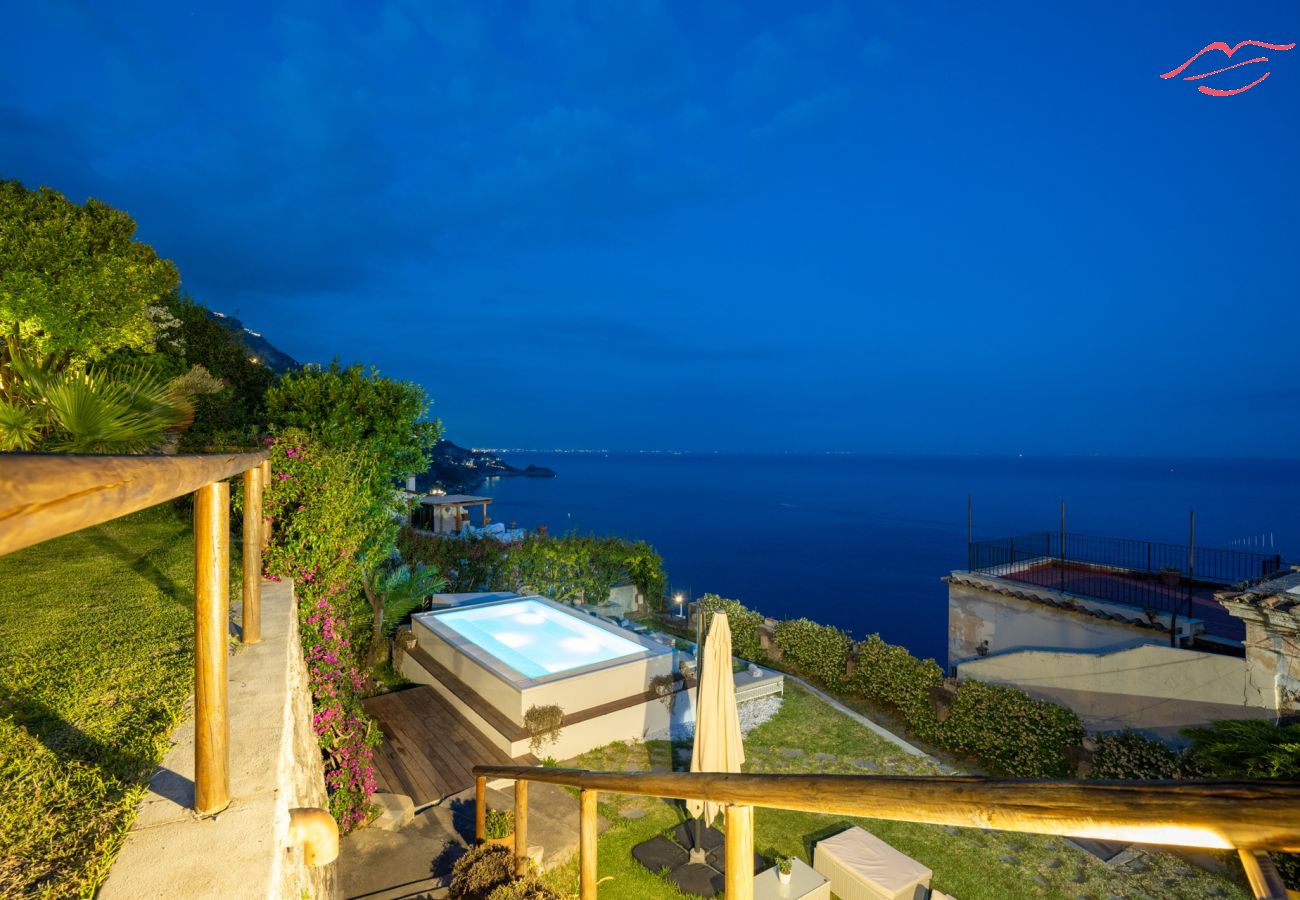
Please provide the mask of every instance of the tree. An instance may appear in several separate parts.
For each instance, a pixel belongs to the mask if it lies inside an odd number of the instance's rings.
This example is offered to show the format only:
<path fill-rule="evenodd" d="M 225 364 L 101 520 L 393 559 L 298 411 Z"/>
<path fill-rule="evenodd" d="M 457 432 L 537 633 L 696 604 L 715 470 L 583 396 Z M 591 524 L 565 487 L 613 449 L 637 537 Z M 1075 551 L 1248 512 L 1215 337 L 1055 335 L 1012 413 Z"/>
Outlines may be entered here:
<path fill-rule="evenodd" d="M 27 190 L 18 181 L 0 181 L 0 329 L 20 347 L 51 360 L 55 371 L 74 363 L 100 361 L 121 348 L 150 352 L 170 321 L 163 304 L 174 294 L 180 278 L 170 260 L 160 259 L 151 247 L 133 239 L 136 225 L 129 215 L 92 198 L 79 206 L 52 189 Z M 0 381 L 6 376 L 9 341 L 0 347 Z"/>
<path fill-rule="evenodd" d="M 255 445 L 266 430 L 266 394 L 277 377 L 267 366 L 253 361 L 240 339 L 193 298 L 178 295 L 167 307 L 177 323 L 173 339 L 159 354 L 174 358 L 176 367 L 200 365 L 226 386 L 221 392 L 196 398 L 193 424 L 182 437 L 180 448 L 186 452 L 240 449 Z"/>
<path fill-rule="evenodd" d="M 428 470 L 427 450 L 437 441 L 441 431 L 441 423 L 422 421 L 430 404 L 421 385 L 381 377 L 377 371 L 357 364 L 345 368 L 336 360 L 327 368 L 312 365 L 285 375 L 267 394 L 267 415 L 274 429 L 299 428 L 311 435 L 325 448 L 367 447 L 375 456 L 377 467 L 369 474 L 376 490 L 390 491 L 394 480 Z"/>

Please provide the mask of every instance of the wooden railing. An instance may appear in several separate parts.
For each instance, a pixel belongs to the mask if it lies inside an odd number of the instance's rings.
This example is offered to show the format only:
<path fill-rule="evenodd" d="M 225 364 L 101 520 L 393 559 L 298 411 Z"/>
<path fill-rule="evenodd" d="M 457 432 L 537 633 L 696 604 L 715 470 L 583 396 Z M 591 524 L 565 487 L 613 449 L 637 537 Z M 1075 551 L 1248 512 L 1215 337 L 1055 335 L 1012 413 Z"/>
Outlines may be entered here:
<path fill-rule="evenodd" d="M 754 806 L 930 824 L 1202 848 L 1237 849 L 1256 897 L 1286 898 L 1287 893 L 1266 851 L 1300 851 L 1300 782 L 1250 781 L 1077 782 L 1073 781 L 999 780 L 974 777 L 906 777 L 794 774 L 630 773 L 519 766 L 475 766 L 477 839 L 483 839 L 486 783 L 490 777 L 516 780 L 516 818 L 515 851 L 520 869 L 527 865 L 526 782 L 533 781 L 577 788 L 580 792 L 580 895 L 583 900 L 596 899 L 596 800 L 599 792 L 709 801 L 724 804 L 726 852 L 725 880 L 727 900 L 751 900 L 753 893 L 753 810 Z"/>
<path fill-rule="evenodd" d="M 0 454 L 0 555 L 99 524 L 194 492 L 195 598 L 195 811 L 204 816 L 220 812 L 230 801 L 227 678 L 229 554 L 229 484 L 224 480 L 242 473 L 246 492 L 243 531 L 243 604 L 242 641 L 251 644 L 260 641 L 261 552 L 268 534 L 262 511 L 263 487 L 270 474 L 267 451 L 237 454 L 150 456 Z"/>

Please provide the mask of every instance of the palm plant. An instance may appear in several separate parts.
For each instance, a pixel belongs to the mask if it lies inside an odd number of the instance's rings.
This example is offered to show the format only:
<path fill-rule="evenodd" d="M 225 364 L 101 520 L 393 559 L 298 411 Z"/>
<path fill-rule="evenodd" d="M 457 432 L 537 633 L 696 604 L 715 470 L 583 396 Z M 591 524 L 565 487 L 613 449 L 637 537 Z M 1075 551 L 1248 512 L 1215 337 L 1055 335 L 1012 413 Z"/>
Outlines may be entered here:
<path fill-rule="evenodd" d="M 433 568 L 418 564 L 414 569 L 405 564 L 394 565 L 386 564 L 375 571 L 365 573 L 362 580 L 364 592 L 372 608 L 372 639 L 370 653 L 370 664 L 376 664 L 384 644 L 384 636 L 392 631 L 404 617 L 422 605 L 426 597 L 445 589 L 447 581 Z"/>
<path fill-rule="evenodd" d="M 221 389 L 221 383 L 203 371 L 192 370 L 179 378 L 165 377 L 137 363 L 114 369 L 58 365 L 53 357 L 31 358 L 11 337 L 8 347 L 8 364 L 0 378 L 0 450 L 13 451 L 47 450 L 59 452 L 142 452 L 163 448 L 170 435 L 185 429 L 193 419 L 192 395 Z"/>

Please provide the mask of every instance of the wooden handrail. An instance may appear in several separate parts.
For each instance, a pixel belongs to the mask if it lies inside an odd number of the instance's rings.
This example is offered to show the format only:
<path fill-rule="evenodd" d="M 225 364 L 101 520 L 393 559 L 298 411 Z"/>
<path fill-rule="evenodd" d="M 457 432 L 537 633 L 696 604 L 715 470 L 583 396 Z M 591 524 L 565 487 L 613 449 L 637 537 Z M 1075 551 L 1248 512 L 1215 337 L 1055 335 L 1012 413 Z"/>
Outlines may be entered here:
<path fill-rule="evenodd" d="M 1300 782 L 1203 780 L 1144 782 L 1005 780 L 970 777 L 595 772 L 575 769 L 483 765 L 474 767 L 475 776 L 536 781 L 595 791 L 685 799 L 941 825 L 1206 848 L 1300 851 Z"/>
<path fill-rule="evenodd" d="M 0 555 L 96 525 L 192 492 L 208 483 L 224 480 L 260 464 L 270 456 L 266 451 L 237 454 L 171 455 L 0 454 Z"/>

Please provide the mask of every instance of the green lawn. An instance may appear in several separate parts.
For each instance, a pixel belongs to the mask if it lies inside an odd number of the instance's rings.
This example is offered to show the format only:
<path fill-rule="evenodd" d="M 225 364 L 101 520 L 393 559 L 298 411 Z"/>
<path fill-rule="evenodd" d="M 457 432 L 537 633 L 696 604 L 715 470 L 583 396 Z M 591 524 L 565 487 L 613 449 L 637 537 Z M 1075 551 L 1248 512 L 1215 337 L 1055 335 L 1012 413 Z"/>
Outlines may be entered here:
<path fill-rule="evenodd" d="M 811 861 L 812 844 L 821 837 L 856 823 L 934 870 L 933 886 L 963 900 L 1045 897 L 1248 897 L 1244 883 L 1208 874 L 1167 853 L 1151 850 L 1123 870 L 1113 869 L 1051 837 L 959 829 L 758 808 L 756 812 L 755 846 L 760 852 L 774 851 Z M 746 772 L 787 772 L 864 773 L 857 761 L 872 760 L 881 774 L 929 774 L 935 771 L 928 762 L 912 757 L 796 686 L 787 684 L 783 708 L 774 719 L 754 730 L 746 740 Z M 649 798 L 601 794 L 601 811 L 612 826 L 599 840 L 600 897 L 606 899 L 680 896 L 658 877 L 642 869 L 630 856 L 630 847 L 674 826 L 683 817 L 677 805 Z M 667 769 L 675 750 L 664 741 L 646 744 L 616 744 L 584 754 L 573 765 L 595 769 L 626 770 Z M 561 891 L 577 892 L 576 860 L 547 874 L 547 879 Z M 645 816 L 628 820 L 623 811 L 638 806 Z M 687 767 L 679 758 L 675 768 Z"/>
<path fill-rule="evenodd" d="M 150 775 L 162 756 L 192 688 L 193 642 L 193 550 L 190 518 L 165 505 L 0 558 L 0 896 L 88 897 L 103 880 L 129 826 Z M 238 597 L 238 558 L 232 559 L 232 597 Z"/>

